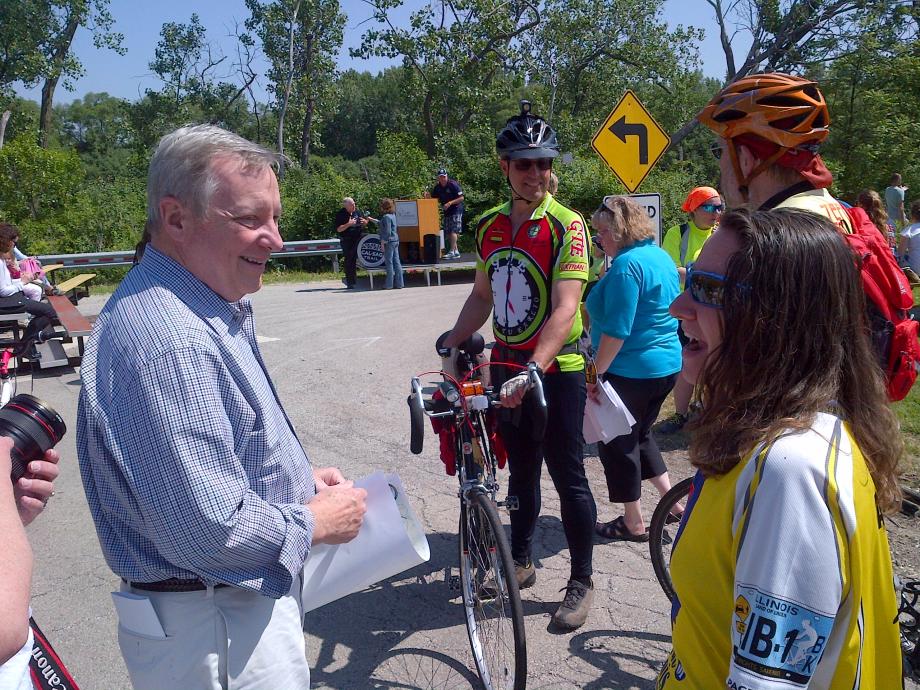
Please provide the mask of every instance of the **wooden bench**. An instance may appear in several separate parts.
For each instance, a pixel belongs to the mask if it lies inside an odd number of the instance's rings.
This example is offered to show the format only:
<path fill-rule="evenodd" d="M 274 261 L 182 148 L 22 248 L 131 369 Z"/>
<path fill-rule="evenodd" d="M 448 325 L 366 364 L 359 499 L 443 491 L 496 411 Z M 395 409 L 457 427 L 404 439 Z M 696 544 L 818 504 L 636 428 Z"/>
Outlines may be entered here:
<path fill-rule="evenodd" d="M 441 283 L 441 271 L 464 270 L 475 269 L 477 263 L 473 262 L 463 262 L 451 261 L 435 264 L 409 264 L 403 266 L 403 273 L 407 275 L 423 273 L 425 277 L 427 286 L 431 287 L 431 273 L 435 273 L 437 278 L 437 282 L 440 287 Z M 364 269 L 368 276 L 370 289 L 374 290 L 374 275 L 381 275 L 385 276 L 385 268 L 378 268 Z"/>
<path fill-rule="evenodd" d="M 88 274 L 80 274 L 58 284 L 56 286 L 59 291 L 70 297 L 72 302 L 77 302 L 80 298 L 89 296 L 89 287 L 88 282 L 95 278 L 96 274 L 86 273 Z"/>
<path fill-rule="evenodd" d="M 77 341 L 79 357 L 84 356 L 85 338 L 89 336 L 92 330 L 92 323 L 73 304 L 67 296 L 48 296 L 48 301 L 56 311 L 58 320 L 66 332 L 68 339 Z M 53 340 L 41 344 L 38 348 L 42 355 L 40 362 L 41 367 L 61 366 L 70 363 L 59 341 Z M 48 351 L 47 361 L 45 349 Z"/>

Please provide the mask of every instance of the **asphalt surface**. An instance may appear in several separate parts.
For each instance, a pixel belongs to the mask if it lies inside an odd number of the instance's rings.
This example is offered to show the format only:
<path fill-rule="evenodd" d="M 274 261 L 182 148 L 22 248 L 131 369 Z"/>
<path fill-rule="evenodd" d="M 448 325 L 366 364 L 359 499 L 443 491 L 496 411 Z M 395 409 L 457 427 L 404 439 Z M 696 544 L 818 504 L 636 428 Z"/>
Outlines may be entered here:
<path fill-rule="evenodd" d="M 469 276 L 446 278 L 444 287 L 428 286 L 416 275 L 404 290 L 347 291 L 334 282 L 266 286 L 253 299 L 263 355 L 283 402 L 314 465 L 338 465 L 348 477 L 360 477 L 379 469 L 398 472 L 427 531 L 432 559 L 415 569 L 308 614 L 305 621 L 307 652 L 315 688 L 477 688 L 459 595 L 444 582 L 447 568 L 457 572 L 457 478 L 446 475 L 438 456 L 436 438 L 429 430 L 423 455 L 410 455 L 408 410 L 405 401 L 411 375 L 437 366 L 433 345 L 437 335 L 451 327 L 470 289 Z M 537 584 L 523 593 L 529 663 L 528 688 L 650 688 L 669 649 L 668 603 L 655 581 L 646 544 L 604 543 L 595 548 L 595 603 L 586 626 L 573 633 L 559 634 L 549 631 L 550 618 L 561 599 L 569 569 L 568 554 L 559 516 L 559 503 L 547 474 L 543 472 L 543 505 L 535 547 Z M 53 404 L 71 429 L 59 448 L 63 457 L 56 495 L 29 533 L 37 560 L 33 585 L 34 615 L 83 690 L 130 688 L 117 643 L 116 620 L 110 596 L 118 582 L 103 560 L 82 490 L 75 450 L 75 425 L 80 371 L 60 369 L 20 380 L 20 392 L 32 392 Z M 609 520 L 617 514 L 606 500 L 602 471 L 596 457 L 587 461 L 600 516 Z M 684 477 L 689 471 L 680 452 L 667 453 L 675 478 Z M 93 296 L 79 304 L 85 314 L 98 313 L 106 298 Z M 646 507 L 649 518 L 655 496 L 650 496 Z"/>

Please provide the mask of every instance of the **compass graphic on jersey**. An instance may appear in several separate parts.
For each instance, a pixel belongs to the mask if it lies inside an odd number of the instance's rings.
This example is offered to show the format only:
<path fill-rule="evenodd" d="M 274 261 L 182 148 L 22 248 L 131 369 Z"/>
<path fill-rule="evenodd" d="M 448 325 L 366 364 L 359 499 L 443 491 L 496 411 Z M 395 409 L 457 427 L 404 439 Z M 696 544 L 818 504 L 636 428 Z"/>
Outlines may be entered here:
<path fill-rule="evenodd" d="M 490 257 L 490 276 L 494 308 L 493 322 L 496 333 L 508 344 L 520 344 L 525 342 L 537 332 L 545 319 L 547 310 L 547 295 L 545 281 L 541 273 L 526 254 L 519 251 L 502 251 Z"/>

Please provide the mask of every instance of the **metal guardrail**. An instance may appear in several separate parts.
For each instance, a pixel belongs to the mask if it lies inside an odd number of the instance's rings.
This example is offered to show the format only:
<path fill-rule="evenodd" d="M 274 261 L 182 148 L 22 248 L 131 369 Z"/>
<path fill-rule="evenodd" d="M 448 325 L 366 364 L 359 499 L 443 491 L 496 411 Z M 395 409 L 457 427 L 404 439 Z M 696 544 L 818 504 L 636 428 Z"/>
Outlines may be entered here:
<path fill-rule="evenodd" d="M 125 251 L 75 254 L 57 255 L 42 255 L 37 258 L 44 264 L 60 263 L 65 268 L 97 268 L 132 265 L 135 251 Z M 320 240 L 285 242 L 282 250 L 272 253 L 271 258 L 276 259 L 299 256 L 330 256 L 333 263 L 334 271 L 338 272 L 338 256 L 341 252 L 340 242 L 337 238 L 327 240 Z"/>

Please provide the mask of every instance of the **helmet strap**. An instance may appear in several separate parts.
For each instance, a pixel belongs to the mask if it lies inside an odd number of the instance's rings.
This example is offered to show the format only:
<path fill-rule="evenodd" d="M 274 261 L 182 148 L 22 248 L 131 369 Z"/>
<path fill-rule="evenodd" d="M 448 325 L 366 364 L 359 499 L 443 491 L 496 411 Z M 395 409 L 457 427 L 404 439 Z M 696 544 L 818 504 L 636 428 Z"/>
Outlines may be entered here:
<path fill-rule="evenodd" d="M 512 202 L 517 201 L 524 201 L 530 204 L 534 202 L 524 197 L 517 192 L 510 181 L 510 175 L 506 175 L 506 181 L 508 185 L 512 192 Z"/>
<path fill-rule="evenodd" d="M 748 180 L 743 173 L 738 158 L 736 146 L 733 139 L 727 139 L 728 149 L 729 154 L 739 191 L 745 203 L 749 202 L 749 195 Z"/>
<path fill-rule="evenodd" d="M 763 160 L 746 176 L 743 174 L 738 157 L 736 144 L 733 139 L 729 139 L 729 153 L 738 184 L 738 188 L 745 202 L 749 202 L 749 186 L 751 181 L 771 166 L 789 150 L 788 148 L 779 147 L 776 151 L 767 158 Z"/>

